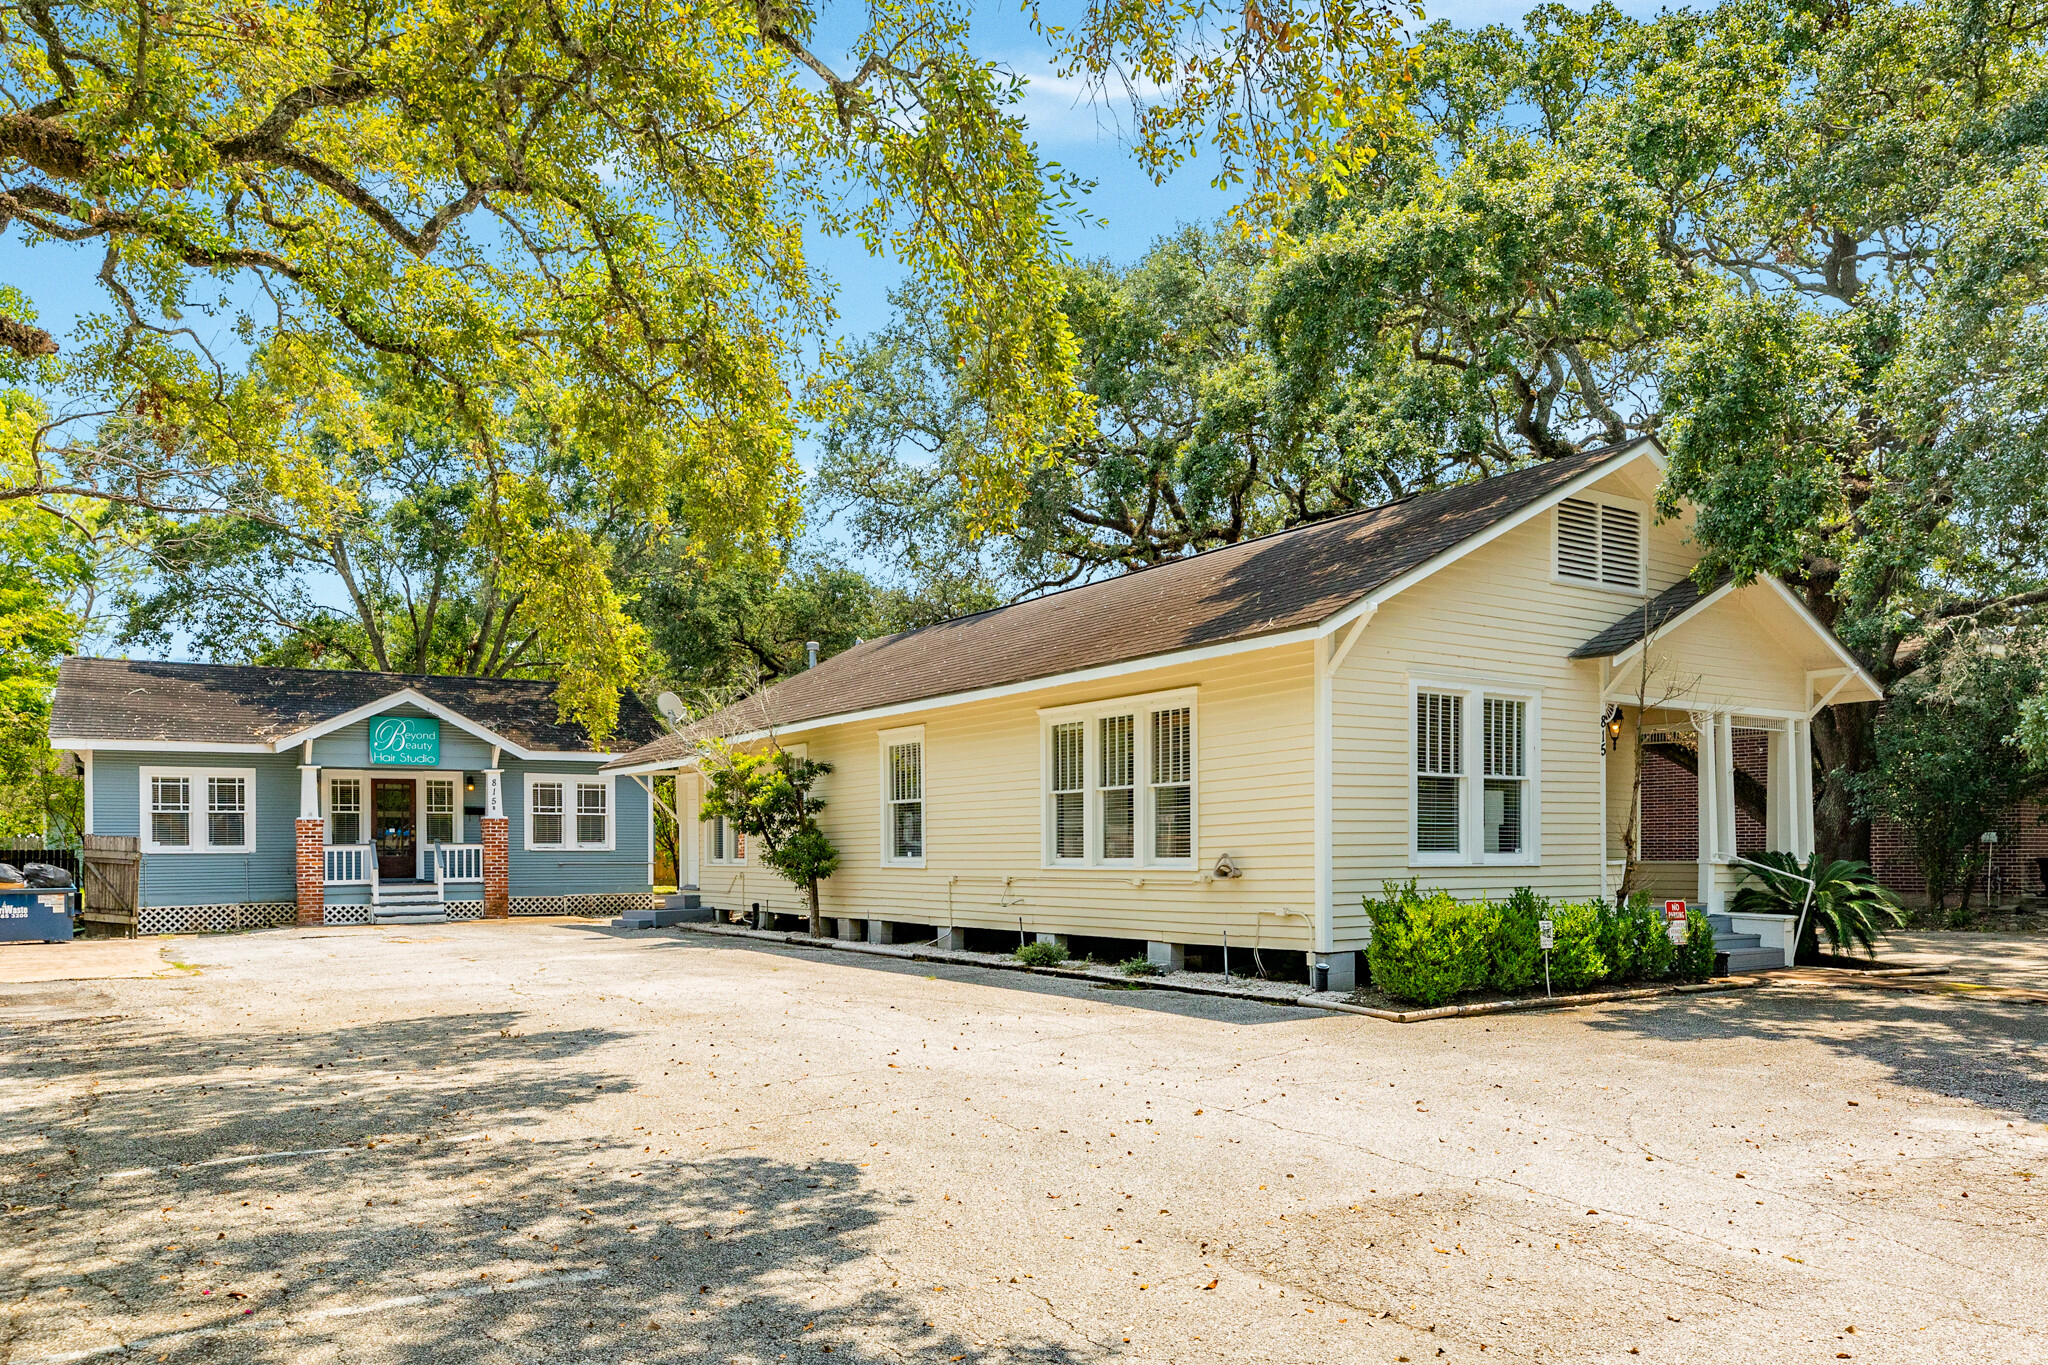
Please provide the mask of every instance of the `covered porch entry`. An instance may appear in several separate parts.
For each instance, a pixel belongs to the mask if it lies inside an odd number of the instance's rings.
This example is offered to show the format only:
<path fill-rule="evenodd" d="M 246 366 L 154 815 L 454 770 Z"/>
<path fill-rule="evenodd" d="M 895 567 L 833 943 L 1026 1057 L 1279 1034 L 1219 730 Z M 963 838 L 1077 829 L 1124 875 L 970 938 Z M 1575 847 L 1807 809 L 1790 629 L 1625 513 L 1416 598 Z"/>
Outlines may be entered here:
<path fill-rule="evenodd" d="M 1879 699 L 1879 686 L 1789 590 L 1772 578 L 1739 587 L 1727 582 L 1704 592 L 1684 579 L 1574 652 L 1600 666 L 1606 843 L 1602 886 L 1607 893 L 1645 891 L 1656 901 L 1683 900 L 1711 916 L 1734 968 L 1786 965 L 1794 958 L 1796 921 L 1788 916 L 1732 915 L 1731 903 L 1762 853 L 1784 853 L 1804 862 L 1814 851 L 1813 717 L 1825 706 Z"/>

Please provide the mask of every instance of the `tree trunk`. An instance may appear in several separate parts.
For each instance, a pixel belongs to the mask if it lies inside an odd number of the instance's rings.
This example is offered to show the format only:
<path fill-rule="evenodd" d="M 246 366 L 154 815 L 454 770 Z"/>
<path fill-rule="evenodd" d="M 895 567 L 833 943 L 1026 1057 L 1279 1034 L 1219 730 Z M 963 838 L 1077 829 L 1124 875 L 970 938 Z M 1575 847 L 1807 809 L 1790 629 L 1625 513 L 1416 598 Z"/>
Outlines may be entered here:
<path fill-rule="evenodd" d="M 1812 729 L 1819 772 L 1816 787 L 1815 836 L 1817 854 L 1824 860 L 1848 859 L 1869 864 L 1872 856 L 1871 822 L 1859 813 L 1851 785 L 1852 779 L 1870 770 L 1874 763 L 1875 704 L 1858 703 L 1828 707 L 1814 718 Z"/>
<path fill-rule="evenodd" d="M 822 921 L 818 883 L 817 878 L 810 878 L 807 883 L 807 889 L 809 905 L 810 935 L 814 937 L 822 937 Z"/>

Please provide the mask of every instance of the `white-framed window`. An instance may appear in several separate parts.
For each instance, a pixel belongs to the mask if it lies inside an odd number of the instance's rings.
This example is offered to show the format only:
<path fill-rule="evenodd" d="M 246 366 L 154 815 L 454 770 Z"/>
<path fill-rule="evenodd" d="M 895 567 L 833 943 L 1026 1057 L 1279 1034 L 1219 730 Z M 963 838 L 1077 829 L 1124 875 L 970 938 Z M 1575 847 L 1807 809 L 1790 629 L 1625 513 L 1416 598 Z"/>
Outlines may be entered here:
<path fill-rule="evenodd" d="M 1043 862 L 1054 867 L 1192 866 L 1198 845 L 1195 699 L 1192 689 L 1042 710 Z"/>
<path fill-rule="evenodd" d="M 1486 696 L 1482 698 L 1482 853 L 1489 855 L 1521 855 L 1525 849 L 1528 776 L 1526 746 L 1528 701 L 1518 698 Z"/>
<path fill-rule="evenodd" d="M 423 781 L 422 840 L 428 844 L 456 844 L 456 783 L 452 780 L 428 779 Z"/>
<path fill-rule="evenodd" d="M 580 781 L 575 784 L 576 796 L 576 841 L 579 846 L 587 847 L 609 844 L 609 792 L 605 782 Z"/>
<path fill-rule="evenodd" d="M 362 806 L 362 779 L 351 778 L 330 778 L 328 782 L 328 843 L 332 845 L 355 845 L 363 843 Z"/>
<path fill-rule="evenodd" d="M 1508 685 L 1417 681 L 1412 684 L 1411 864 L 1424 865 L 1487 863 L 1532 863 L 1537 861 L 1538 776 L 1536 763 L 1540 693 Z"/>
<path fill-rule="evenodd" d="M 706 828 L 706 849 L 708 861 L 715 865 L 743 865 L 747 862 L 745 834 L 735 827 L 727 817 L 715 816 L 703 822 Z"/>
<path fill-rule="evenodd" d="M 145 853 L 249 853 L 255 850 L 252 800 L 256 773 L 251 769 L 144 768 L 140 771 L 142 847 Z"/>
<path fill-rule="evenodd" d="M 1646 508 L 1638 502 L 1589 493 L 1562 500 L 1556 508 L 1554 574 L 1559 581 L 1634 593 L 1643 591 L 1644 579 Z"/>
<path fill-rule="evenodd" d="M 612 796 L 613 778 L 581 778 L 530 773 L 526 774 L 527 814 L 524 846 L 530 850 L 564 849 L 607 850 L 613 849 Z"/>
<path fill-rule="evenodd" d="M 885 866 L 924 867 L 926 846 L 924 737 L 923 727 L 909 727 L 880 733 L 882 862 Z"/>

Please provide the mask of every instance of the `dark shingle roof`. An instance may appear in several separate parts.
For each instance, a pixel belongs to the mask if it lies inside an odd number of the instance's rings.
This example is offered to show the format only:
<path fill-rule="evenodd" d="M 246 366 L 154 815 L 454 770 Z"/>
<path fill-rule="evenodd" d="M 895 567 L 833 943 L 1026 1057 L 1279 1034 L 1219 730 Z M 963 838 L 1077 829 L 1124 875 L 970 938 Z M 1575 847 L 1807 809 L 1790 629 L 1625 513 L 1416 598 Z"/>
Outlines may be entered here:
<path fill-rule="evenodd" d="M 1576 659 L 1610 657 L 1626 650 L 1648 634 L 1688 611 L 1727 583 L 1728 577 L 1723 575 L 1702 591 L 1690 577 L 1683 578 L 1664 590 L 1644 606 L 1633 609 L 1573 651 L 1569 657 Z"/>
<path fill-rule="evenodd" d="M 588 752 L 592 746 L 583 727 L 558 721 L 553 682 L 72 657 L 63 660 L 52 708 L 51 734 L 63 739 L 174 741 L 217 743 L 268 742 L 410 688 L 528 750 Z M 661 725 L 636 695 L 622 695 L 614 748 L 644 744 L 662 733 Z"/>
<path fill-rule="evenodd" d="M 1636 454 L 1646 446 L 1640 441 L 1581 453 L 1511 473 L 1402 499 L 959 619 L 865 642 L 614 763 L 658 762 L 684 756 L 699 735 L 753 732 L 764 728 L 767 716 L 780 726 L 1032 680 L 1316 625 L 1371 592 L 1544 498 L 1597 467 Z"/>

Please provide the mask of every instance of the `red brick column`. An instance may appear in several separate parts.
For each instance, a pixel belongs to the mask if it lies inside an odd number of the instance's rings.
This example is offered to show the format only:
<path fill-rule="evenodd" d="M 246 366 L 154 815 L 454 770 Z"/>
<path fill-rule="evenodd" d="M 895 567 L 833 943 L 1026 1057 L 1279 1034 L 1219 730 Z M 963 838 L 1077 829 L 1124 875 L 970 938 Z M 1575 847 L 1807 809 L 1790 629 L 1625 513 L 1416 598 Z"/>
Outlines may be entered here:
<path fill-rule="evenodd" d="M 480 821 L 483 847 L 484 914 L 486 918 L 509 918 L 509 821 L 503 816 L 487 817 Z"/>
<path fill-rule="evenodd" d="M 296 820 L 296 884 L 297 924 L 302 925 L 318 925 L 324 922 L 325 893 L 324 886 L 324 822 L 318 818 Z"/>

